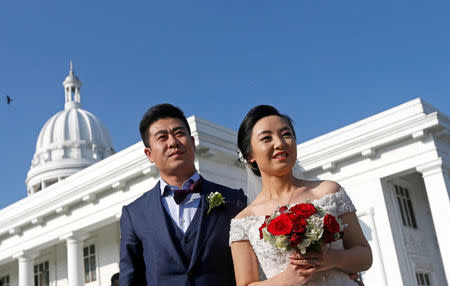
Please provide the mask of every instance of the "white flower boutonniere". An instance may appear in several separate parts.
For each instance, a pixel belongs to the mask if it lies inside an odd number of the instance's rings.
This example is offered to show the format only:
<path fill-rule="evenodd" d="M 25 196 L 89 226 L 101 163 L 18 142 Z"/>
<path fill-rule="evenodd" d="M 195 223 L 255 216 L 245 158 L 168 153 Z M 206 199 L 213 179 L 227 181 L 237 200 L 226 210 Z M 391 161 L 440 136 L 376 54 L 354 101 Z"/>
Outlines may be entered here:
<path fill-rule="evenodd" d="M 207 198 L 207 201 L 209 205 L 209 208 L 207 212 L 207 215 L 209 215 L 210 211 L 214 208 L 223 205 L 225 205 L 225 198 L 218 192 L 213 192 L 215 193 L 210 193 Z"/>

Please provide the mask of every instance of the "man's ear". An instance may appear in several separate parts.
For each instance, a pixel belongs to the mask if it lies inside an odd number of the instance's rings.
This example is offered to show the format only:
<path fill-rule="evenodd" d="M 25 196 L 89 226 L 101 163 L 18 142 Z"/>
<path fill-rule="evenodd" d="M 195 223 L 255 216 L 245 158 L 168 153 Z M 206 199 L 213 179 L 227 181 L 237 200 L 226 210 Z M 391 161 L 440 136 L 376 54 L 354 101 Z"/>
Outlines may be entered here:
<path fill-rule="evenodd" d="M 196 151 L 195 140 L 196 139 L 192 136 L 190 136 L 194 149 L 194 151 Z"/>
<path fill-rule="evenodd" d="M 145 147 L 144 152 L 146 156 L 152 164 L 153 163 L 155 162 L 152 160 L 152 152 L 150 148 L 146 148 Z"/>

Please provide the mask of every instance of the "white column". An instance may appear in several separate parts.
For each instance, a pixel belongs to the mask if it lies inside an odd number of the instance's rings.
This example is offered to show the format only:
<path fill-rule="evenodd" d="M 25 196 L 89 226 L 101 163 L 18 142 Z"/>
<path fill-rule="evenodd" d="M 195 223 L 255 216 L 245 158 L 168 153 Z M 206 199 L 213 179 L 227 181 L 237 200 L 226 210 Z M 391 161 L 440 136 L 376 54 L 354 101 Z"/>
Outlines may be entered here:
<path fill-rule="evenodd" d="M 19 286 L 33 286 L 33 274 L 32 270 L 33 266 L 33 259 L 23 254 L 19 256 L 18 255 L 19 273 Z"/>
<path fill-rule="evenodd" d="M 67 243 L 67 257 L 68 261 L 67 265 L 68 269 L 68 286 L 79 286 L 84 285 L 82 270 L 82 240 L 76 236 L 72 236 L 66 239 Z"/>
<path fill-rule="evenodd" d="M 74 101 L 78 102 L 81 102 L 80 97 L 80 88 L 78 87 L 75 88 L 76 91 L 75 96 L 76 100 Z"/>
<path fill-rule="evenodd" d="M 427 194 L 432 217 L 436 233 L 438 243 L 443 263 L 445 273 L 448 281 L 450 277 L 450 244 L 448 239 L 450 234 L 448 219 L 448 215 L 450 212 L 450 203 L 449 199 L 450 185 L 449 175 L 446 167 L 443 168 L 441 158 L 435 161 L 416 168 L 421 173 L 425 184 Z"/>
<path fill-rule="evenodd" d="M 378 240 L 378 235 L 374 218 L 374 208 L 370 207 L 368 210 L 358 211 L 357 214 L 358 219 L 365 216 L 369 216 L 369 226 L 372 233 L 371 235 L 372 239 L 371 248 L 372 246 L 373 261 L 372 268 L 379 268 L 378 274 L 380 279 L 377 281 L 377 285 L 381 285 L 386 286 L 388 285 L 386 275 L 384 263 L 382 259 L 382 255 L 379 241 Z"/>

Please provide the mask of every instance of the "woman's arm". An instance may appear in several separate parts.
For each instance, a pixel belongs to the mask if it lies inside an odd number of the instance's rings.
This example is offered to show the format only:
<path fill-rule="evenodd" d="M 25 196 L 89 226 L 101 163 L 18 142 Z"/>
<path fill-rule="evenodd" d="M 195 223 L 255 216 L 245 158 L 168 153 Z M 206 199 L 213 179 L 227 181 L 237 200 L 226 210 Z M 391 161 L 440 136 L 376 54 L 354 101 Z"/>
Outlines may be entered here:
<path fill-rule="evenodd" d="M 310 275 L 302 276 L 297 273 L 294 265 L 288 265 L 286 270 L 267 280 L 259 281 L 258 265 L 256 256 L 248 240 L 232 242 L 231 246 L 236 280 L 236 286 L 245 286 L 249 285 L 254 286 L 277 285 L 282 286 L 287 286 L 302 285 L 310 279 Z"/>
<path fill-rule="evenodd" d="M 255 254 L 248 240 L 244 240 L 240 241 L 236 241 L 231 244 L 231 249 L 237 286 L 245 285 L 249 285 L 253 282 L 259 281 L 259 276 L 258 272 L 257 259 Z M 251 284 L 254 285 L 259 285 L 257 284 Z"/>
<path fill-rule="evenodd" d="M 372 264 L 372 255 L 370 246 L 365 238 L 355 213 L 353 212 L 341 215 L 342 222 L 348 226 L 344 230 L 343 242 L 344 246 L 344 250 L 336 250 L 337 252 L 335 256 L 337 268 L 338 268 L 345 272 L 349 273 L 360 272 L 369 269 Z"/>

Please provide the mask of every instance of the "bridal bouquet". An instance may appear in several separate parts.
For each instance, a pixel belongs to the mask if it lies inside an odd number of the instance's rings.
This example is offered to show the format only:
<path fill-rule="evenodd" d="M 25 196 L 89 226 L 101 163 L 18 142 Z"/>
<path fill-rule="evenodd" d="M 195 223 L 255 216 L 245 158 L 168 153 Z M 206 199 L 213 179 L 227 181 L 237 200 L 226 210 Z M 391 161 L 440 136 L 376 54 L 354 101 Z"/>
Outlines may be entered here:
<path fill-rule="evenodd" d="M 292 207 L 284 206 L 277 209 L 273 215 L 266 216 L 265 220 L 259 229 L 260 233 L 260 239 L 263 239 L 279 249 L 284 250 L 298 250 L 302 255 L 309 251 L 320 251 L 323 244 L 329 243 L 341 239 L 343 234 L 343 225 L 339 218 L 324 212 L 320 207 L 319 208 L 308 202 L 294 205 Z"/>

